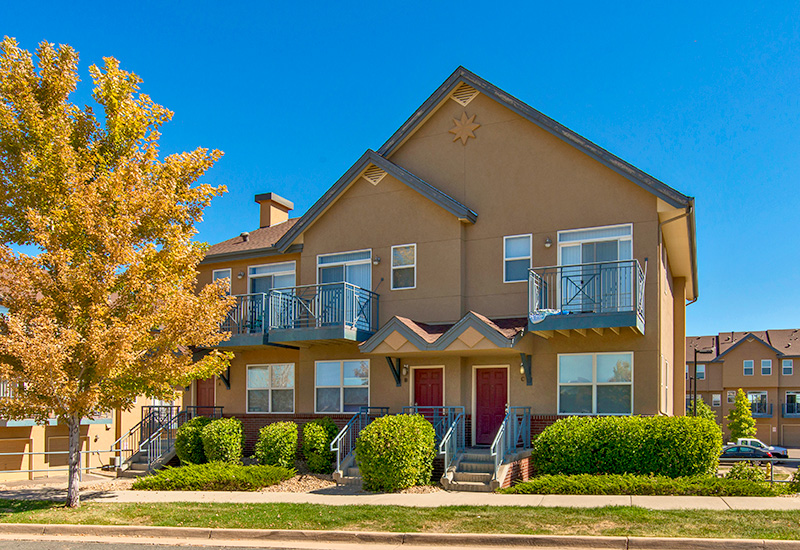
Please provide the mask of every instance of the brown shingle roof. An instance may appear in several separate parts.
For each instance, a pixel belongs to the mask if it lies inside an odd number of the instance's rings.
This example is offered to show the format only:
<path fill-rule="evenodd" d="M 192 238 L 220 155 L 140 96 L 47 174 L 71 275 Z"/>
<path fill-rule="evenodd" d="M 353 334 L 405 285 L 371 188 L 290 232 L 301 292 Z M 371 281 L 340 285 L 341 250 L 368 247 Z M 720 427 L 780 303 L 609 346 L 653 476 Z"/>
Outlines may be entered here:
<path fill-rule="evenodd" d="M 709 336 L 687 336 L 686 341 L 686 352 L 687 362 L 691 362 L 693 358 L 693 350 L 696 346 L 697 350 L 715 349 L 715 355 L 707 354 L 698 355 L 698 363 L 710 361 L 726 352 L 735 345 L 742 341 L 746 336 L 751 334 L 776 349 L 782 354 L 788 356 L 800 356 L 800 329 L 783 329 L 777 330 L 737 332 L 722 332 L 717 335 Z"/>
<path fill-rule="evenodd" d="M 212 245 L 206 253 L 206 257 L 216 255 L 271 248 L 285 233 L 291 229 L 300 218 L 294 218 L 270 227 L 261 228 L 250 232 L 247 242 L 240 236 Z"/>
<path fill-rule="evenodd" d="M 527 329 L 527 318 L 490 319 L 473 311 L 471 313 L 487 325 L 508 339 L 513 338 Z M 428 343 L 433 343 L 441 336 L 453 327 L 456 323 L 436 324 L 428 324 L 414 321 L 397 315 L 397 319 Z"/>

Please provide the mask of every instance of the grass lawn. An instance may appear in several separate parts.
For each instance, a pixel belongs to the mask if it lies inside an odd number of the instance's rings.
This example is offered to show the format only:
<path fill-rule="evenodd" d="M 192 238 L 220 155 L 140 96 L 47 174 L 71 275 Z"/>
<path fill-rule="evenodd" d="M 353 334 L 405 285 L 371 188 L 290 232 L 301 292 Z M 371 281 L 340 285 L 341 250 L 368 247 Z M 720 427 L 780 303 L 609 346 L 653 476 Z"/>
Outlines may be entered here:
<path fill-rule="evenodd" d="M 140 504 L 88 503 L 76 510 L 71 510 L 56 502 L 0 500 L 0 523 L 40 523 L 132 525 L 237 528 L 353 530 L 402 532 L 503 533 L 530 534 L 741 538 L 786 539 L 800 539 L 800 513 L 796 511 L 715 511 L 706 510 L 661 511 L 632 507 L 609 507 L 593 509 L 520 507 L 478 507 L 458 506 L 435 508 L 417 508 L 386 506 L 332 506 L 308 504 L 244 504 L 188 503 Z"/>

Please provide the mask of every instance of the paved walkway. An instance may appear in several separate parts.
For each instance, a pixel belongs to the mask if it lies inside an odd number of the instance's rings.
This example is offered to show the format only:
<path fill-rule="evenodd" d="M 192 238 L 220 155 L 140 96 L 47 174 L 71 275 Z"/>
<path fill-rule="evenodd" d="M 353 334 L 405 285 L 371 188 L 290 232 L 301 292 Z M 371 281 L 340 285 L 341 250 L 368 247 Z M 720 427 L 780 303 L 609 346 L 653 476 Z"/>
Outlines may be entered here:
<path fill-rule="evenodd" d="M 103 491 L 81 492 L 83 501 L 123 503 L 201 502 L 208 503 L 306 503 L 330 505 L 387 505 L 421 507 L 458 506 L 526 506 L 590 508 L 609 506 L 637 506 L 651 509 L 770 510 L 800 510 L 800 497 L 697 497 L 675 496 L 590 496 L 568 495 L 509 495 L 485 493 L 439 492 L 420 494 L 375 494 L 369 493 L 343 494 L 330 490 L 308 493 L 252 492 L 194 492 L 172 491 L 127 491 Z M 66 495 L 62 488 L 30 488 L 0 490 L 0 499 L 53 500 L 64 500 Z"/>

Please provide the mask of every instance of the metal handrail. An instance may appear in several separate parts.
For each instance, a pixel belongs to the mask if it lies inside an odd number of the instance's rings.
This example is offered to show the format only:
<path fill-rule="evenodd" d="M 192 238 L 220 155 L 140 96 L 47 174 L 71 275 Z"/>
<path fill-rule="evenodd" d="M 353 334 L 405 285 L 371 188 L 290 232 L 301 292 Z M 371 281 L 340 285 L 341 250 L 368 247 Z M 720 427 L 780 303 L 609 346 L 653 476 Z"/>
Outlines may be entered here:
<path fill-rule="evenodd" d="M 517 449 L 522 450 L 530 448 L 531 444 L 531 407 L 507 406 L 506 413 L 490 449 L 490 454 L 494 459 L 494 471 L 492 479 L 496 479 L 501 465 L 505 462 L 506 455 Z"/>
<path fill-rule="evenodd" d="M 773 417 L 773 404 L 764 402 L 756 402 L 750 404 L 751 414 L 755 417 Z"/>
<path fill-rule="evenodd" d="M 466 446 L 465 437 L 465 413 L 462 411 L 457 414 L 450 425 L 446 433 L 444 434 L 438 447 L 439 454 L 444 455 L 444 472 L 446 473 L 458 455 L 465 450 Z"/>
<path fill-rule="evenodd" d="M 330 449 L 336 456 L 336 472 L 340 471 L 343 460 L 352 453 L 355 447 L 356 440 L 361 430 L 375 419 L 388 414 L 388 407 L 368 407 L 364 406 L 359 409 L 331 442 Z"/>
<path fill-rule="evenodd" d="M 406 406 L 402 407 L 402 414 L 418 414 L 422 416 L 434 426 L 436 446 L 440 444 L 445 434 L 452 425 L 456 416 L 460 413 L 465 413 L 465 407 L 461 406 L 418 406 Z"/>

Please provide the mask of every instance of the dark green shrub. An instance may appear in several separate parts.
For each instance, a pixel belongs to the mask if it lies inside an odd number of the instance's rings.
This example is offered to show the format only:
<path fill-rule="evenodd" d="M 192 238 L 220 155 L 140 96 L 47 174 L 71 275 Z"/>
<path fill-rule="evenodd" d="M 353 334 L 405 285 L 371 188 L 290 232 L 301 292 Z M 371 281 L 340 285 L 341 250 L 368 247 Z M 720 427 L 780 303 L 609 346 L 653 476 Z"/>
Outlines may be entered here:
<path fill-rule="evenodd" d="M 312 472 L 319 473 L 330 473 L 332 469 L 333 454 L 330 450 L 330 445 L 337 432 L 331 437 L 332 430 L 328 429 L 326 425 L 319 421 L 313 421 L 305 424 L 303 430 L 303 440 L 302 449 L 308 469 Z M 323 420 L 327 420 L 336 427 L 334 423 L 327 417 Z"/>
<path fill-rule="evenodd" d="M 371 491 L 396 491 L 415 485 L 430 484 L 435 454 L 435 433 L 432 425 L 420 415 L 393 415 L 378 418 L 362 430 L 356 442 L 355 454 L 361 472 L 364 489 Z"/>
<path fill-rule="evenodd" d="M 326 416 L 312 421 L 313 423 L 318 424 L 323 427 L 326 431 L 329 440 L 332 441 L 337 436 L 340 431 L 340 429 L 334 421 L 330 418 Z"/>
<path fill-rule="evenodd" d="M 778 484 L 771 486 L 763 481 L 737 480 L 707 476 L 681 477 L 675 478 L 663 476 L 646 476 L 627 474 L 618 474 L 600 475 L 581 474 L 577 475 L 544 475 L 499 491 L 503 493 L 520 494 L 559 494 L 582 495 L 666 495 L 689 496 L 777 496 L 786 492 L 786 488 Z"/>
<path fill-rule="evenodd" d="M 707 419 L 688 417 L 571 417 L 560 420 L 548 427 L 534 442 L 532 459 L 536 470 L 542 474 L 650 474 L 676 477 L 712 474 L 716 472 L 722 445 L 722 434 L 719 425 Z"/>
<path fill-rule="evenodd" d="M 218 462 L 237 463 L 241 460 L 244 438 L 241 421 L 235 418 L 222 418 L 213 421 L 203 428 L 201 434 L 205 456 L 209 462 Z"/>
<path fill-rule="evenodd" d="M 736 462 L 730 469 L 724 478 L 732 480 L 764 481 L 768 479 L 768 474 L 758 466 L 749 465 L 743 462 Z"/>
<path fill-rule="evenodd" d="M 297 425 L 293 422 L 278 422 L 262 427 L 255 447 L 254 457 L 258 460 L 259 464 L 280 466 L 288 468 L 293 467 L 297 451 L 298 431 Z"/>
<path fill-rule="evenodd" d="M 273 466 L 256 465 L 246 466 L 221 462 L 212 462 L 207 464 L 183 466 L 178 468 L 166 467 L 154 475 L 139 478 L 133 483 L 133 488 L 139 490 L 225 491 L 255 491 L 264 487 L 276 484 L 295 475 L 294 470 Z"/>
<path fill-rule="evenodd" d="M 188 421 L 179 427 L 176 433 L 175 446 L 176 453 L 182 465 L 193 464 L 204 464 L 206 461 L 201 434 L 204 427 L 208 425 L 211 421 L 208 417 L 198 416 Z"/>

